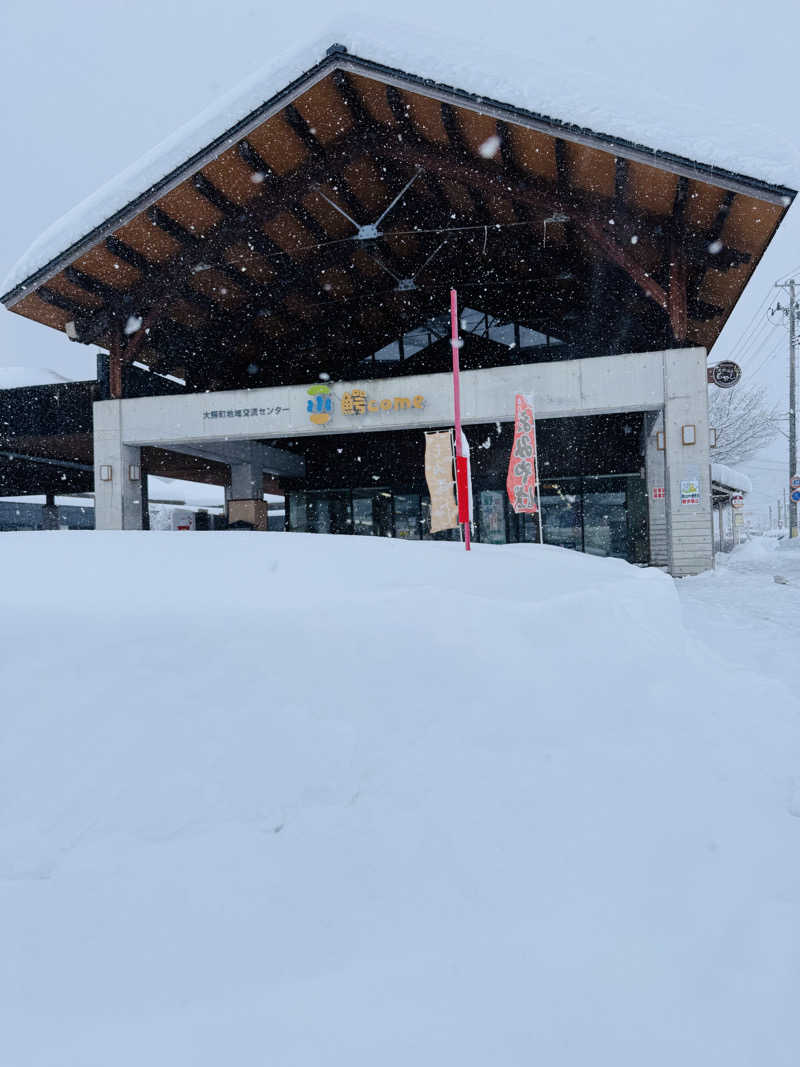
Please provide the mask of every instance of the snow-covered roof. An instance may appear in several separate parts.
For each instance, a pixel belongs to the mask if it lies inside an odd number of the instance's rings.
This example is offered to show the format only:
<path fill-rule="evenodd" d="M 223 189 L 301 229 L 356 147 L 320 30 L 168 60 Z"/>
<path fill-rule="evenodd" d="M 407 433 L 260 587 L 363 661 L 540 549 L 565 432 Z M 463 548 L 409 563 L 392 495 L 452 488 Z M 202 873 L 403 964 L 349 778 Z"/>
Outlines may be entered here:
<path fill-rule="evenodd" d="M 751 493 L 753 488 L 751 479 L 747 475 L 724 464 L 718 463 L 711 463 L 711 472 L 712 482 L 723 487 L 736 490 L 743 493 Z"/>
<path fill-rule="evenodd" d="M 64 383 L 71 380 L 48 368 L 41 368 L 22 366 L 0 366 L 0 389 L 6 389 L 30 386 Z"/>
<path fill-rule="evenodd" d="M 407 77 L 409 72 L 430 88 L 468 85 L 470 99 L 487 107 L 500 101 L 561 125 L 565 137 L 589 134 L 614 142 L 647 152 L 651 162 L 681 157 L 684 164 L 703 159 L 703 168 L 718 180 L 755 173 L 754 185 L 797 183 L 800 172 L 800 150 L 789 141 L 781 141 L 770 128 L 744 125 L 734 113 L 725 122 L 710 122 L 702 109 L 682 110 L 651 88 L 638 84 L 634 93 L 624 79 L 589 76 L 584 70 L 576 80 L 525 49 L 516 54 L 494 54 L 481 42 L 449 39 L 445 42 L 400 26 L 358 18 L 359 29 L 336 27 L 306 49 L 276 58 L 153 149 L 48 228 L 14 266 L 0 288 L 7 297 L 53 261 L 130 206 L 133 212 L 147 199 L 172 187 L 215 146 L 220 153 L 240 136 L 250 120 L 278 96 L 283 103 L 318 73 L 329 70 L 332 63 L 347 60 L 390 76 Z M 332 39 L 345 45 L 329 60 L 320 60 Z M 658 151 L 641 147 L 656 142 Z"/>

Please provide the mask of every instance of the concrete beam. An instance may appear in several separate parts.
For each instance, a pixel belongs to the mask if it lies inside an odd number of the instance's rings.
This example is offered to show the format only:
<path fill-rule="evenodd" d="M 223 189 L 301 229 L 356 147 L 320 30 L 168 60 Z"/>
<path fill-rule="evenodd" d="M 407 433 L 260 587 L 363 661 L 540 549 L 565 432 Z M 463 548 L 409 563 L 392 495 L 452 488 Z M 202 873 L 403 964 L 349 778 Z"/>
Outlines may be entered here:
<path fill-rule="evenodd" d="M 185 451 L 195 447 L 215 449 L 202 455 L 231 461 L 230 444 L 258 439 L 443 427 L 452 425 L 452 379 L 449 373 L 442 373 L 325 384 L 323 411 L 315 410 L 319 394 L 306 385 L 131 399 L 123 401 L 122 437 L 125 444 L 162 446 Z M 555 418 L 618 412 L 660 410 L 664 403 L 663 351 L 564 361 L 515 365 L 461 373 L 462 419 L 465 425 L 513 419 L 515 393 L 533 393 L 539 418 Z M 704 349 L 679 349 L 668 354 L 675 363 L 705 361 Z M 351 399 L 357 389 L 366 399 L 365 410 L 356 414 Z M 270 461 L 274 470 L 280 458 Z"/>
<path fill-rule="evenodd" d="M 254 465 L 263 473 L 295 477 L 302 477 L 305 473 L 305 463 L 303 458 L 281 449 L 249 441 L 219 442 L 209 445 L 176 441 L 166 446 L 172 451 L 227 464 L 232 467 L 236 465 Z"/>

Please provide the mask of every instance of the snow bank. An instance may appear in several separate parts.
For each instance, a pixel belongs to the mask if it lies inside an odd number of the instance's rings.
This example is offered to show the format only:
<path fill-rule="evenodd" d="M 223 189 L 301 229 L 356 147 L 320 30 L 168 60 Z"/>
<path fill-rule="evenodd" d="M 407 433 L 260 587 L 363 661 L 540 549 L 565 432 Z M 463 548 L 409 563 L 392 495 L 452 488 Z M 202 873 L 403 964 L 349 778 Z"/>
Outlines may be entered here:
<path fill-rule="evenodd" d="M 353 55 L 589 129 L 779 184 L 796 185 L 800 172 L 800 148 L 766 122 L 749 126 L 737 114 L 709 116 L 705 109 L 681 107 L 647 83 L 638 83 L 633 94 L 626 78 L 603 77 L 583 69 L 572 71 L 538 53 L 533 60 L 528 46 L 516 53 L 492 51 L 483 40 L 470 39 L 463 23 L 460 35 L 448 32 L 446 40 L 399 23 L 359 15 L 332 23 L 324 34 L 304 49 L 278 56 L 50 226 L 29 248 L 0 285 L 0 294 L 6 293 L 174 170 L 320 61 L 333 41 L 343 43 Z"/>
<path fill-rule="evenodd" d="M 0 733 L 0 993 L 5 1061 L 19 1067 L 259 1064 L 405 1067 L 436 1063 L 632 1067 L 794 1065 L 800 1032 L 797 991 L 800 804 L 794 792 L 800 769 L 800 718 L 764 677 L 732 677 L 683 631 L 674 583 L 659 572 L 545 547 L 478 545 L 468 557 L 459 545 L 303 535 L 11 534 L 0 541 L 4 578 L 0 641 L 4 662 Z"/>
<path fill-rule="evenodd" d="M 720 463 L 711 463 L 711 473 L 712 481 L 727 488 L 736 489 L 744 493 L 751 493 L 753 488 L 751 479 L 746 474 Z"/>

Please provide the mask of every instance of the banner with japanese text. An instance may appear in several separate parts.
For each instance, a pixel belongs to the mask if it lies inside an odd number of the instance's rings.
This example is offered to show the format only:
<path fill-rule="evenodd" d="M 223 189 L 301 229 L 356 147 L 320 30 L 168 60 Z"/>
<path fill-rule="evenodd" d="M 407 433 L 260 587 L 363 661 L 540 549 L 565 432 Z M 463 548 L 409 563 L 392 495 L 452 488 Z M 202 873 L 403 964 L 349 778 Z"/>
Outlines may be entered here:
<path fill-rule="evenodd" d="M 431 533 L 458 527 L 458 510 L 456 502 L 454 473 L 452 432 L 448 431 L 426 433 L 425 462 L 425 475 L 430 495 L 431 505 Z"/>
<path fill-rule="evenodd" d="M 532 405 L 527 397 L 517 393 L 515 400 L 515 421 L 514 438 L 507 476 L 507 489 L 510 502 L 515 513 L 528 513 L 532 514 L 537 512 L 536 480 L 536 456 L 535 425 Z"/>

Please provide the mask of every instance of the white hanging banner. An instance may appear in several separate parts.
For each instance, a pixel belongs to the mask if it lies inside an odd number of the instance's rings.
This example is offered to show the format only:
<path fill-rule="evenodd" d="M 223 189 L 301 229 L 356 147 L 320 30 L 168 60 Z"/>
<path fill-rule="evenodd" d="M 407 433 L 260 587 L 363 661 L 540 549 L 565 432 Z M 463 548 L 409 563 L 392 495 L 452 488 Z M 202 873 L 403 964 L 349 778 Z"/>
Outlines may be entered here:
<path fill-rule="evenodd" d="M 456 504 L 453 459 L 453 444 L 452 431 L 425 432 L 425 475 L 431 502 L 431 533 L 458 527 L 458 509 Z"/>

